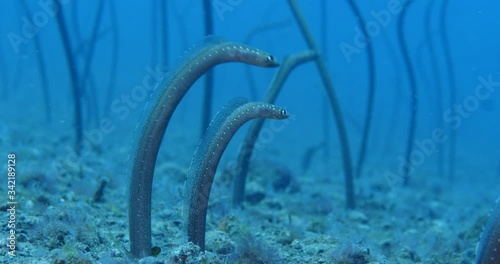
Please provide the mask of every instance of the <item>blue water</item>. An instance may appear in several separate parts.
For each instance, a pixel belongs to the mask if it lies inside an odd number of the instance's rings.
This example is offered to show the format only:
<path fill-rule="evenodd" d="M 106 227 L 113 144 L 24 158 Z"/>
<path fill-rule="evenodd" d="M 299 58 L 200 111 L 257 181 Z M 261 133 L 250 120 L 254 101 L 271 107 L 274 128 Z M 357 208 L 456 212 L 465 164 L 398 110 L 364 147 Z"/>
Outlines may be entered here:
<path fill-rule="evenodd" d="M 310 231 L 297 241 L 325 235 L 340 241 L 326 245 L 336 252 L 326 256 L 294 250 L 292 246 L 273 242 L 271 233 L 262 230 L 261 239 L 274 245 L 284 263 L 303 263 L 290 255 L 321 256 L 328 263 L 336 263 L 350 242 L 373 251 L 368 260 L 389 263 L 414 263 L 415 259 L 403 258 L 405 247 L 413 248 L 423 263 L 455 263 L 472 261 L 480 229 L 500 192 L 499 111 L 500 63 L 499 4 L 493 1 L 450 1 L 442 28 L 441 1 L 435 1 L 429 15 L 429 1 L 413 1 L 405 16 L 404 39 L 415 76 L 418 104 L 409 186 L 402 185 L 411 109 L 409 77 L 397 32 L 403 1 L 377 0 L 357 3 L 371 36 L 363 37 L 356 18 L 346 1 L 298 1 L 332 79 L 346 128 L 352 164 L 356 168 L 366 115 L 369 73 L 367 44 L 372 46 L 375 66 L 375 97 L 365 162 L 361 177 L 354 179 L 357 208 L 345 209 L 344 170 L 338 132 L 317 67 L 311 62 L 299 66 L 290 74 L 275 104 L 286 108 L 292 116 L 282 130 L 261 136 L 261 147 L 250 166 L 258 171 L 273 166 L 290 172 L 300 190 L 283 194 L 271 188 L 273 172 L 264 173 L 267 180 L 250 180 L 267 194 L 264 200 L 250 206 L 253 210 L 279 218 L 291 215 Z M 103 249 L 70 232 L 64 242 L 50 244 L 43 239 L 54 234 L 39 228 L 43 221 L 71 208 L 86 211 L 103 176 L 109 180 L 105 193 L 106 202 L 86 215 L 86 219 L 103 219 L 102 211 L 110 213 L 109 219 L 120 223 L 124 239 L 113 239 L 115 250 L 122 252 L 114 261 L 127 260 L 124 252 L 129 249 L 126 207 L 128 183 L 127 160 L 135 129 L 149 96 L 144 84 L 153 86 L 169 70 L 182 63 L 181 55 L 204 39 L 203 7 L 199 1 L 169 0 L 166 4 L 167 13 L 162 15 L 159 1 L 106 1 L 103 5 L 102 18 L 92 39 L 99 1 L 60 1 L 60 9 L 54 9 L 50 0 L 30 1 L 25 6 L 19 1 L 6 0 L 0 3 L 0 105 L 3 112 L 0 118 L 0 157 L 16 153 L 18 166 L 16 198 L 20 203 L 17 231 L 32 239 L 17 237 L 17 256 L 3 259 L 21 263 L 61 258 L 61 249 L 79 243 L 88 249 L 78 253 L 96 263 Z M 214 33 L 229 41 L 244 43 L 271 53 L 282 62 L 286 56 L 309 48 L 286 1 L 213 0 L 212 4 Z M 153 210 L 159 210 L 158 198 L 171 207 L 182 204 L 183 172 L 188 169 L 203 129 L 201 123 L 204 82 L 201 77 L 184 97 L 169 124 L 156 164 Z M 235 62 L 214 67 L 214 90 L 211 116 L 234 98 L 244 97 L 252 101 L 262 101 L 277 68 L 262 68 Z M 160 257 L 168 260 L 173 249 L 185 243 L 183 230 L 173 231 L 169 225 L 153 224 L 153 234 L 170 232 L 166 238 L 153 237 L 153 245 L 163 245 Z M 81 102 L 83 153 L 77 155 L 73 93 L 69 67 L 75 70 L 81 91 L 77 96 Z M 212 189 L 212 196 L 222 199 L 226 205 L 215 205 L 214 223 L 234 211 L 230 206 L 231 185 L 218 182 Z M 222 178 L 227 165 L 236 160 L 239 147 L 249 126 L 245 124 L 234 137 L 221 160 L 216 178 Z M 434 250 L 410 243 L 422 231 L 441 227 L 433 239 L 443 244 Z M 67 28 L 73 65 L 68 65 L 56 16 L 62 11 Z M 285 205 L 289 199 L 303 201 L 272 212 L 266 207 L 274 199 Z M 299 212 L 322 198 L 321 210 L 301 216 Z M 152 214 L 154 222 L 168 217 L 181 219 L 180 210 L 169 209 L 170 216 Z M 88 226 L 89 232 L 99 233 L 115 228 L 104 224 Z M 382 230 L 383 219 L 390 219 L 393 229 L 383 229 L 384 235 L 374 235 L 375 230 Z M 394 214 L 420 211 L 424 220 Z M 359 212 L 370 220 L 350 224 L 352 217 Z M 456 135 L 454 159 L 450 162 L 452 134 Z M 7 182 L 0 184 L 0 197 L 7 197 Z M 392 250 L 385 251 L 382 243 L 391 237 Z M 311 227 L 314 221 L 325 221 L 319 231 Z M 180 170 L 175 182 L 165 175 Z M 451 55 L 452 68 L 446 62 L 446 51 Z M 47 82 L 45 93 L 41 77 L 44 71 Z M 373 204 L 378 203 L 387 207 L 376 211 Z M 167 24 L 164 33 L 161 24 L 165 15 Z M 241 214 L 244 223 L 254 217 Z M 6 227 L 0 237 L 7 237 L 9 231 Z M 2 171 L 7 171 L 7 163 L 2 161 Z M 168 236 L 178 235 L 171 244 Z M 372 230 L 363 236 L 363 227 Z M 207 225 L 207 232 L 218 226 Z M 425 24 L 430 19 L 430 33 Z M 43 253 L 34 254 L 35 247 Z M 352 233 L 343 237 L 342 232 Z"/>

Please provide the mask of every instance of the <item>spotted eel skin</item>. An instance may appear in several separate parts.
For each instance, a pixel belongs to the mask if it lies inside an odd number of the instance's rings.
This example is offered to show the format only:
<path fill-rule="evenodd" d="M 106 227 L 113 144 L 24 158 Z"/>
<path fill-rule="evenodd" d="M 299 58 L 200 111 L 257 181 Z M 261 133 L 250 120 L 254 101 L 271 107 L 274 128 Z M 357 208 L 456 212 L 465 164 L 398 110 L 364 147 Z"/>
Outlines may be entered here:
<path fill-rule="evenodd" d="M 130 169 L 129 206 L 129 229 L 131 254 L 137 259 L 151 255 L 151 195 L 154 169 L 158 151 L 169 121 L 174 111 L 183 97 L 196 80 L 207 71 L 218 64 L 229 62 L 240 62 L 263 67 L 274 67 L 279 65 L 274 57 L 268 53 L 245 45 L 229 42 L 215 36 L 209 36 L 195 49 L 187 53 L 180 62 L 167 76 L 163 78 L 153 92 L 149 101 L 146 105 L 136 129 L 129 158 Z"/>
<path fill-rule="evenodd" d="M 254 102 L 249 103 L 243 98 L 238 98 L 233 100 L 218 113 L 210 125 L 205 135 L 199 144 L 189 170 L 184 191 L 184 208 L 183 208 L 188 237 L 188 241 L 200 246 L 203 251 L 205 247 L 205 238 L 206 218 L 209 196 L 215 173 L 221 157 L 229 142 L 239 128 L 248 121 L 252 119 L 259 118 L 286 119 L 288 115 L 285 110 L 268 103 Z"/>
<path fill-rule="evenodd" d="M 476 264 L 500 264 L 500 197 L 496 200 L 496 204 L 483 231 L 479 242 L 476 248 Z"/>

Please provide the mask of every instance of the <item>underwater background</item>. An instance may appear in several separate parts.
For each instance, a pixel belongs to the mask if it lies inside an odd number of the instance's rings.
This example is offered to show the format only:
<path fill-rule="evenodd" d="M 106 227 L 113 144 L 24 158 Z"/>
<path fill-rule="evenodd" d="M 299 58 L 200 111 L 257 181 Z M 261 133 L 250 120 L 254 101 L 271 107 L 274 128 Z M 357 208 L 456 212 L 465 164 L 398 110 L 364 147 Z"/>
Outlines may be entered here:
<path fill-rule="evenodd" d="M 251 121 L 238 130 L 221 158 L 211 190 L 207 216 L 205 252 L 188 241 L 183 213 L 184 185 L 194 154 L 208 124 L 202 117 L 212 117 L 236 96 L 262 102 L 279 67 L 266 68 L 240 63 L 225 63 L 212 68 L 212 105 L 205 109 L 207 80 L 202 76 L 184 96 L 170 120 L 156 160 L 152 197 L 151 234 L 154 256 L 140 260 L 144 263 L 472 263 L 476 258 L 476 245 L 500 190 L 499 92 L 500 82 L 500 4 L 494 1 L 380 0 L 373 1 L 283 0 L 143 1 L 5 0 L 0 3 L 0 110 L 0 153 L 2 216 L 0 263 L 132 263 L 138 261 L 130 252 L 128 212 L 131 155 L 146 104 L 154 104 L 150 89 L 186 62 L 185 51 L 203 49 L 205 35 L 215 35 L 227 41 L 246 44 L 272 54 L 281 64 L 287 56 L 310 49 L 289 4 L 296 1 L 318 46 L 317 58 L 300 65 L 289 74 L 274 104 L 284 108 L 290 116 L 285 120 L 265 122 L 251 159 L 243 206 L 232 207 L 233 169 Z M 343 139 L 316 62 L 324 61 L 333 85 L 347 141 Z M 345 177 L 352 176 L 355 203 L 349 204 Z M 345 168 L 346 157 L 343 147 L 348 147 L 351 168 Z"/>

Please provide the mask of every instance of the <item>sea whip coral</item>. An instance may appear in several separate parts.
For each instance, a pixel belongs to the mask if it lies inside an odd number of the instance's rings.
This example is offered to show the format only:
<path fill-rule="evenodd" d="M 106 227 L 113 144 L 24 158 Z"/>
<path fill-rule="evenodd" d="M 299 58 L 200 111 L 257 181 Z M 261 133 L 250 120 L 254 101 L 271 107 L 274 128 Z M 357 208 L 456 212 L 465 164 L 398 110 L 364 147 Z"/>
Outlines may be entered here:
<path fill-rule="evenodd" d="M 348 136 L 341 110 L 334 88 L 333 83 L 328 73 L 328 69 L 322 56 L 318 56 L 315 61 L 327 95 L 338 129 L 338 134 L 342 153 L 343 165 L 345 173 L 346 203 L 347 208 L 351 209 L 355 208 L 354 184 L 353 180 L 351 158 Z M 295 17 L 309 48 L 319 53 L 319 48 L 317 44 L 296 1 L 297 0 L 288 0 L 289 5 Z"/>
<path fill-rule="evenodd" d="M 235 172 L 233 195 L 233 206 L 240 206 L 243 202 L 245 194 L 245 185 L 250 161 L 256 141 L 265 121 L 263 118 L 253 121 L 244 139 L 244 144 L 238 155 L 238 166 Z M 299 52 L 287 57 L 283 62 L 278 71 L 273 78 L 264 98 L 263 102 L 273 104 L 281 90 L 286 79 L 294 68 L 303 63 L 316 59 L 318 55 L 317 52 L 310 50 Z"/>

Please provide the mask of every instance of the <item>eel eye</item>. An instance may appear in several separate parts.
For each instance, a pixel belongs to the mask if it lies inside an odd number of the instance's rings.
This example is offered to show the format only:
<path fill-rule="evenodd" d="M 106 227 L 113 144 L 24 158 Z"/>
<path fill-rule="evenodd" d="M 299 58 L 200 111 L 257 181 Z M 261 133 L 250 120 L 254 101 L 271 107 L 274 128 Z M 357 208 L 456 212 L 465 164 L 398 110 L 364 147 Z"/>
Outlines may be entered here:
<path fill-rule="evenodd" d="M 286 116 L 287 114 L 286 110 L 282 109 L 280 112 L 280 113 L 282 116 Z"/>
<path fill-rule="evenodd" d="M 267 58 L 268 61 L 273 62 L 275 61 L 275 59 L 272 55 L 268 55 Z"/>

